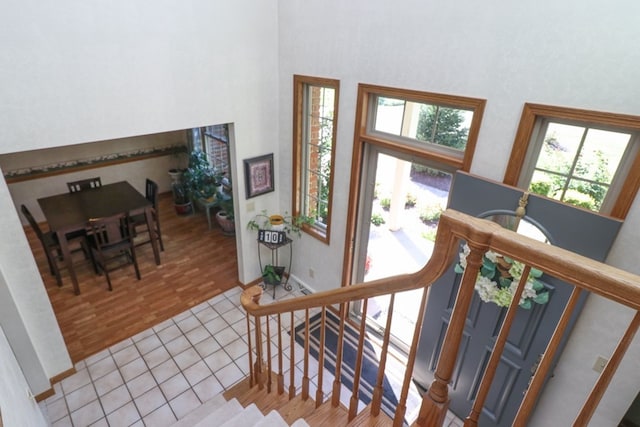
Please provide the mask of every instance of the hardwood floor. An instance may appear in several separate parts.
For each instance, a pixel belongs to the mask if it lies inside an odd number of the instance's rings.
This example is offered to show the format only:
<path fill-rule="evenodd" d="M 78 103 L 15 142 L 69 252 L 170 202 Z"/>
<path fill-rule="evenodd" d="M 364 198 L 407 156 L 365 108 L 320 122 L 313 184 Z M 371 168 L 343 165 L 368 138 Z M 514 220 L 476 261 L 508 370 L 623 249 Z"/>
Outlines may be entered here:
<path fill-rule="evenodd" d="M 108 292 L 106 278 L 95 274 L 89 260 L 84 260 L 82 253 L 74 254 L 74 268 L 78 277 L 81 292 L 79 296 L 74 295 L 67 270 L 61 270 L 63 285 L 58 287 L 54 277 L 50 273 L 42 247 L 34 232 L 27 226 L 25 230 L 70 355 L 74 363 L 148 328 L 239 284 L 238 279 L 235 237 L 224 236 L 217 224 L 209 231 L 205 213 L 198 211 L 194 215 L 178 216 L 174 211 L 171 193 L 160 194 L 159 206 L 160 220 L 165 251 L 161 253 L 161 265 L 156 266 L 150 244 L 136 249 L 142 280 L 136 280 L 133 266 L 117 270 L 110 274 L 114 291 Z"/>

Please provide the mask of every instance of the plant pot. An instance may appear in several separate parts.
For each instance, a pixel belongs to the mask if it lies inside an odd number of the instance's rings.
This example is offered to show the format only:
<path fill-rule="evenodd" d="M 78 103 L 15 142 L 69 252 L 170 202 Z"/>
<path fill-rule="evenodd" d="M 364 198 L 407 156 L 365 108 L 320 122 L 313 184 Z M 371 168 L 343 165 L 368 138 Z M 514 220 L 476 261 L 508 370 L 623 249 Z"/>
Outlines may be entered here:
<path fill-rule="evenodd" d="M 191 202 L 189 202 L 182 204 L 178 204 L 174 203 L 174 207 L 177 215 L 187 215 L 192 213 L 193 211 Z"/>
<path fill-rule="evenodd" d="M 229 219 L 227 212 L 223 210 L 221 210 L 216 213 L 216 219 L 221 228 L 224 235 L 235 235 L 235 222 L 231 219 Z"/>
<path fill-rule="evenodd" d="M 177 169 L 173 168 L 168 171 L 168 173 L 171 179 L 172 183 L 176 183 L 180 182 L 183 173 L 183 169 Z"/>

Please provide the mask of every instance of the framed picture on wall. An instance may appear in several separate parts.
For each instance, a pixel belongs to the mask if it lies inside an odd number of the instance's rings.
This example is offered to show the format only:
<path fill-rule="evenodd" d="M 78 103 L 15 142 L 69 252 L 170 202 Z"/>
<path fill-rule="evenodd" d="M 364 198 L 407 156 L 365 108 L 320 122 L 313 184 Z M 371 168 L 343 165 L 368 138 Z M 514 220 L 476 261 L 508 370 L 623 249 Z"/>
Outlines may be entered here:
<path fill-rule="evenodd" d="M 246 199 L 251 198 L 266 193 L 274 191 L 273 162 L 273 153 L 261 156 L 244 160 L 245 179 L 246 187 Z"/>

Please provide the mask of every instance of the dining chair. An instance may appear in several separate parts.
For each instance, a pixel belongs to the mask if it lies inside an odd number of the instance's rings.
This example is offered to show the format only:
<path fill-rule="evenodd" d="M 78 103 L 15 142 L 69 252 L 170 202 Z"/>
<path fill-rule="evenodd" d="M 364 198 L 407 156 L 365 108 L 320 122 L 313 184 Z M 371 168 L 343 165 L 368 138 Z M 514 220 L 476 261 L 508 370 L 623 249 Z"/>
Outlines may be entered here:
<path fill-rule="evenodd" d="M 69 182 L 66 182 L 70 193 L 73 193 L 90 189 L 97 188 L 102 186 L 101 180 L 100 176 L 91 178 Z"/>
<path fill-rule="evenodd" d="M 61 250 L 56 233 L 51 231 L 43 231 L 25 204 L 21 204 L 21 211 L 29 223 L 42 245 L 48 262 L 51 274 L 56 277 L 57 286 L 62 286 L 62 281 L 60 271 L 63 259 Z M 86 235 L 80 234 L 69 236 L 68 234 L 67 238 L 70 248 L 71 253 L 77 252 L 81 250 L 85 251 L 84 241 Z M 76 241 L 79 245 L 74 248 L 72 246 Z"/>
<path fill-rule="evenodd" d="M 155 233 L 155 236 L 159 243 L 161 251 L 164 251 L 164 247 L 163 243 L 159 217 L 158 190 L 158 184 L 152 180 L 147 178 L 145 184 L 145 198 L 151 202 L 152 206 L 153 229 L 149 230 L 144 214 L 138 214 L 131 217 L 134 227 L 134 236 L 136 236 L 140 233 L 147 233 L 148 238 L 146 238 L 135 243 L 136 247 L 146 244 L 151 243 L 151 232 Z"/>
<path fill-rule="evenodd" d="M 132 224 L 127 214 L 118 214 L 108 217 L 90 220 L 88 225 L 90 232 L 87 239 L 89 243 L 89 250 L 96 274 L 100 274 L 104 271 L 108 285 L 108 290 L 112 291 L 112 286 L 109 272 L 133 264 L 137 279 L 141 279 L 133 242 Z"/>

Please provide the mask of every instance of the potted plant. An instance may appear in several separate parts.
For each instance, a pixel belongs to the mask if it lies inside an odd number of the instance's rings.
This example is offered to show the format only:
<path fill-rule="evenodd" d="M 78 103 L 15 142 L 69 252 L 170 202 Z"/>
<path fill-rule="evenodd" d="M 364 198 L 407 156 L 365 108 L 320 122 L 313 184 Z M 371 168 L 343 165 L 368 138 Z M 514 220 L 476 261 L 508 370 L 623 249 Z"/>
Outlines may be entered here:
<path fill-rule="evenodd" d="M 270 285 L 276 286 L 281 284 L 285 269 L 285 266 L 274 266 L 269 264 L 264 267 L 262 274 L 262 277 L 265 284 Z"/>
<path fill-rule="evenodd" d="M 192 213 L 192 204 L 189 198 L 188 193 L 184 185 L 181 181 L 182 180 L 178 180 L 173 182 L 171 186 L 175 210 L 178 215 L 184 215 Z"/>
<path fill-rule="evenodd" d="M 189 156 L 189 163 L 188 167 L 183 174 L 183 182 L 192 200 L 202 199 L 211 202 L 218 191 L 219 191 L 222 184 L 222 175 L 217 172 L 209 163 L 206 157 L 206 152 L 199 150 L 193 150 Z"/>
<path fill-rule="evenodd" d="M 277 214 L 269 215 L 266 210 L 262 210 L 259 214 L 255 215 L 247 224 L 247 229 L 256 231 L 262 229 L 266 229 L 282 231 L 286 232 L 288 235 L 295 234 L 299 237 L 301 236 L 301 230 L 304 225 L 312 226 L 315 222 L 315 218 L 303 215 L 297 216 L 289 215 L 286 211 L 284 215 Z"/>
<path fill-rule="evenodd" d="M 234 214 L 233 199 L 231 194 L 224 191 L 219 191 L 216 196 L 220 210 L 216 214 L 216 219 L 222 230 L 225 235 L 235 235 L 235 219 Z"/>
<path fill-rule="evenodd" d="M 171 184 L 181 181 L 183 173 L 186 169 L 184 167 L 184 158 L 187 152 L 186 146 L 182 145 L 178 141 L 178 145 L 173 149 L 173 153 L 171 155 L 174 160 L 174 167 L 170 168 L 168 172 L 171 179 Z"/>

